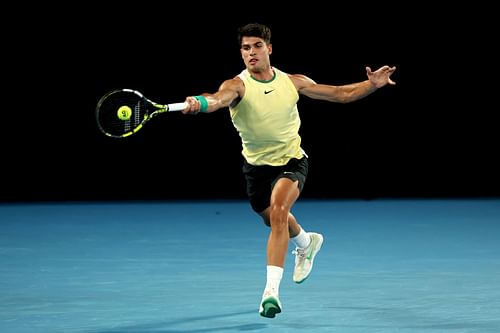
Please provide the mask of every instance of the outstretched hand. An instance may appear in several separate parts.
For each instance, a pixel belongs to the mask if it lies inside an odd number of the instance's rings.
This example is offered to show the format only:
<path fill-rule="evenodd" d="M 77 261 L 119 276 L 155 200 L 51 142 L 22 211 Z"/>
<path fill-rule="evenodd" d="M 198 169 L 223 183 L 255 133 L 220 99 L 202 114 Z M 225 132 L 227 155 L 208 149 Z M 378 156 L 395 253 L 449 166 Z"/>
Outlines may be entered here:
<path fill-rule="evenodd" d="M 394 85 L 396 84 L 390 77 L 394 72 L 396 69 L 396 67 L 390 67 L 386 65 L 385 65 L 373 72 L 372 71 L 370 67 L 366 67 L 367 74 L 368 78 L 373 85 L 377 88 L 381 88 L 387 84 Z"/>

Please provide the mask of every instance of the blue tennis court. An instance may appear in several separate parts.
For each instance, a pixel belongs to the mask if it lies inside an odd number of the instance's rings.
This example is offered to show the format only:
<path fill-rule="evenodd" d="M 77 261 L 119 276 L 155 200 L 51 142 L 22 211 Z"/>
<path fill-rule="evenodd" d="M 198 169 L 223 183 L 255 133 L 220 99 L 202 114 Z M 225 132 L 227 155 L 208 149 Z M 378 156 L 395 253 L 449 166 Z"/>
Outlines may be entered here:
<path fill-rule="evenodd" d="M 280 290 L 283 312 L 273 319 L 259 317 L 258 307 L 265 282 L 265 252 L 268 230 L 245 201 L 214 201 L 17 203 L 0 205 L 0 332 L 5 333 L 63 332 L 67 333 L 224 332 L 346 332 L 447 332 L 500 333 L 500 199 L 381 199 L 377 200 L 299 200 L 292 212 L 307 230 L 321 232 L 325 241 L 310 278 L 300 286 L 292 282 L 293 256 L 290 249 Z"/>

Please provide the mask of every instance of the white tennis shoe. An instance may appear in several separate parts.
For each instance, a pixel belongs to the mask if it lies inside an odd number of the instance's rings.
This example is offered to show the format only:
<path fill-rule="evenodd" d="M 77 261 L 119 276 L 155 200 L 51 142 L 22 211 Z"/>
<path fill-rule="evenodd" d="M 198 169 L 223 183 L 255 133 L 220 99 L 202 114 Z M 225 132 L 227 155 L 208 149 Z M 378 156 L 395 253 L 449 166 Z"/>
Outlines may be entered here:
<path fill-rule="evenodd" d="M 309 276 L 312 270 L 315 257 L 320 250 L 323 243 L 323 238 L 322 234 L 310 232 L 311 241 L 308 247 L 303 249 L 301 248 L 297 248 L 291 253 L 295 254 L 295 266 L 293 276 L 293 281 L 296 283 L 301 283 L 306 280 Z"/>

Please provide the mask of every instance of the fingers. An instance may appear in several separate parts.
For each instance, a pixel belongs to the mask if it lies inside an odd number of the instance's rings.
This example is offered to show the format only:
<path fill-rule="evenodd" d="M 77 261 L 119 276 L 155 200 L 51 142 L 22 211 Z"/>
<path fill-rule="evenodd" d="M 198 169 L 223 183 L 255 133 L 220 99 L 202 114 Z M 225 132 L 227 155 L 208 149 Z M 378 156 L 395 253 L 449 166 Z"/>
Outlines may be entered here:
<path fill-rule="evenodd" d="M 388 82 L 390 85 L 394 85 L 397 83 L 391 79 L 390 76 L 395 72 L 396 68 L 396 66 L 392 66 L 394 67 L 389 68 L 387 72 L 388 78 Z"/>
<path fill-rule="evenodd" d="M 186 105 L 186 108 L 183 110 L 182 111 L 183 114 L 197 114 L 199 111 L 201 106 L 199 101 L 195 98 L 191 96 L 188 96 L 185 101 Z"/>
<path fill-rule="evenodd" d="M 381 67 L 376 71 L 379 72 L 394 72 L 396 68 L 395 66 L 391 67 L 387 65 L 385 65 Z"/>
<path fill-rule="evenodd" d="M 395 67 L 391 67 L 386 65 L 384 66 L 383 66 L 379 69 L 383 72 L 387 72 L 386 73 L 390 72 L 392 73 L 395 69 Z"/>
<path fill-rule="evenodd" d="M 396 83 L 390 77 L 394 72 L 396 70 L 396 66 L 391 67 L 386 65 L 384 66 L 382 66 L 378 71 L 387 77 L 387 83 L 391 85 L 395 85 Z"/>

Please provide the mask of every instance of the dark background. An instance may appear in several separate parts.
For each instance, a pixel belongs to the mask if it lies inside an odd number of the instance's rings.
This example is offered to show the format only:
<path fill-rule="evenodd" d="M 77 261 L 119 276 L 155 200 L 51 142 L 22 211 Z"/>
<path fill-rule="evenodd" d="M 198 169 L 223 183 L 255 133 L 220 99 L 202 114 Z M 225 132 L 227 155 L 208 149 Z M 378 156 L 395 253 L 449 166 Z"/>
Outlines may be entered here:
<path fill-rule="evenodd" d="M 110 3 L 105 8 L 73 5 L 63 8 L 31 8 L 30 12 L 12 11 L 13 21 L 5 40 L 3 106 L 1 201 L 208 199 L 245 198 L 244 182 L 241 172 L 241 145 L 226 108 L 215 113 L 190 116 L 174 113 L 161 115 L 134 136 L 119 140 L 106 137 L 98 131 L 95 121 L 95 105 L 103 94 L 114 88 L 133 88 L 160 103 L 182 102 L 186 96 L 216 91 L 221 82 L 239 73 L 243 68 L 236 39 L 237 27 L 256 20 L 269 25 L 273 32 L 271 64 L 287 72 L 306 74 L 317 82 L 340 85 L 366 79 L 365 65 L 376 69 L 385 64 L 398 66 L 393 78 L 398 85 L 384 88 L 363 100 L 344 105 L 301 98 L 299 104 L 302 120 L 303 147 L 310 157 L 310 174 L 302 197 L 312 198 L 453 197 L 500 196 L 499 164 L 498 76 L 493 19 L 486 8 L 452 8 L 439 12 L 433 6 L 396 7 L 383 4 L 370 8 L 360 4 L 345 9 L 334 3 L 320 6 L 313 3 L 274 8 L 268 3 L 187 5 L 162 3 L 158 5 Z"/>

